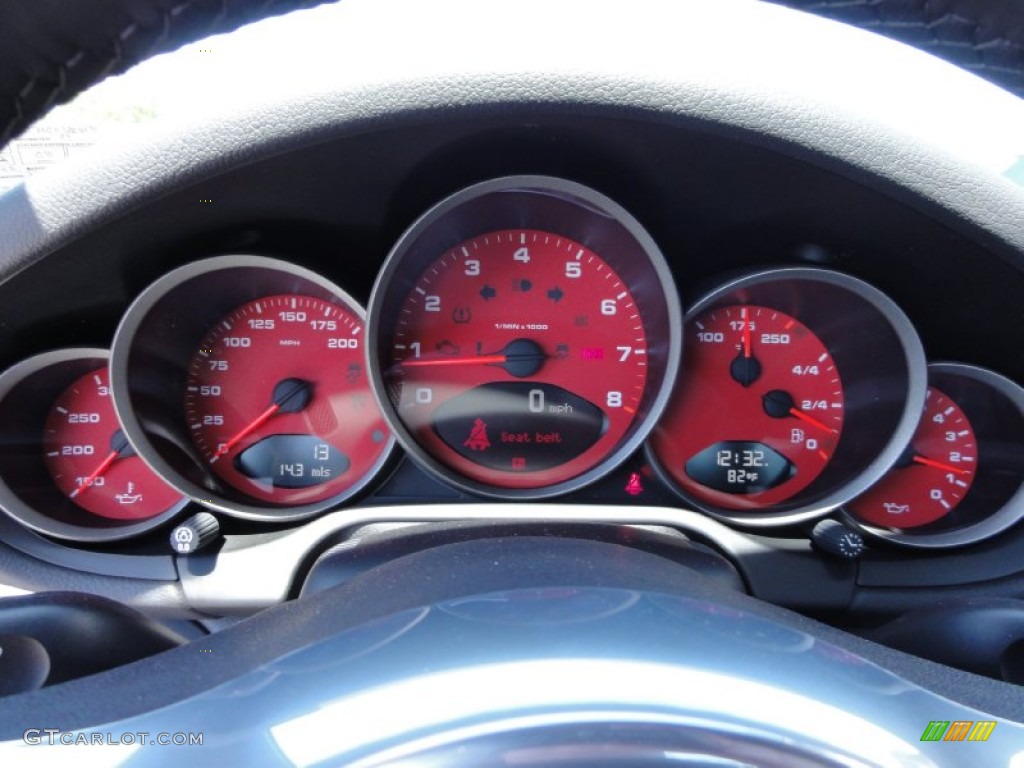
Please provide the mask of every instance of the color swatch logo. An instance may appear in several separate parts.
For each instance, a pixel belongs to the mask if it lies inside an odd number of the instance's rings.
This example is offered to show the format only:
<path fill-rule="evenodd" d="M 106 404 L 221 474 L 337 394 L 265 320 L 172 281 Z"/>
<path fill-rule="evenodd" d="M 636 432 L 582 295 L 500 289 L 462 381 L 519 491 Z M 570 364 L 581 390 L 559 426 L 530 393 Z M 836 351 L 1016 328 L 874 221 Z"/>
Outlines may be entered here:
<path fill-rule="evenodd" d="M 930 721 L 921 737 L 920 741 L 955 741 L 959 742 L 966 741 L 987 741 L 991 735 L 996 725 L 996 721 Z"/>

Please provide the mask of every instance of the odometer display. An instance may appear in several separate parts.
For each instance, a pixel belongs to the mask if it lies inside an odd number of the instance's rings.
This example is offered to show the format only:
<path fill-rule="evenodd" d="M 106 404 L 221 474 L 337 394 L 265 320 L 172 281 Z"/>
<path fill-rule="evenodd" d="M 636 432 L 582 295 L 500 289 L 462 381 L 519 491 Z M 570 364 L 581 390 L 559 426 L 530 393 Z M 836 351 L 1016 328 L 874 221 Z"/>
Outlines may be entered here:
<path fill-rule="evenodd" d="M 227 484 L 253 498 L 280 505 L 310 504 L 340 495 L 370 470 L 387 445 L 387 429 L 367 389 L 363 352 L 363 326 L 359 317 L 337 304 L 310 296 L 283 294 L 260 298 L 241 305 L 216 324 L 202 341 L 189 364 L 184 397 L 184 412 L 191 439 L 213 473 Z"/>
<path fill-rule="evenodd" d="M 506 230 L 483 234 L 456 245 L 425 270 L 400 308 L 387 369 L 387 384 L 395 396 L 398 415 L 423 447 L 466 476 L 501 488 L 535 487 L 560 483 L 596 465 L 623 437 L 633 423 L 647 386 L 647 336 L 630 289 L 602 257 L 571 238 L 540 230 Z"/>

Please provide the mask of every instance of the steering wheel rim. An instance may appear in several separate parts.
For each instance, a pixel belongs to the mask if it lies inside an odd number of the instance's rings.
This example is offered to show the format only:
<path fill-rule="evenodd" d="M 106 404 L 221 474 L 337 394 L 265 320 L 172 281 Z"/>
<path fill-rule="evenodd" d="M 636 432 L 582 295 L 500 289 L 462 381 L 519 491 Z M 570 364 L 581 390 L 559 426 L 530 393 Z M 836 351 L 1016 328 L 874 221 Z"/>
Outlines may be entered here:
<path fill-rule="evenodd" d="M 577 539 L 524 536 L 473 540 L 439 546 L 394 560 L 344 584 L 272 609 L 208 638 L 110 672 L 36 692 L 20 703 L 29 722 L 61 716 L 63 730 L 90 733 L 203 733 L 215 750 L 268 765 L 477 765 L 510 760 L 540 765 L 645 765 L 680 756 L 756 761 L 759 765 L 891 765 L 926 759 L 917 743 L 934 710 L 951 720 L 989 721 L 992 715 L 946 699 L 832 641 L 843 633 L 714 583 L 691 569 L 624 546 Z M 80 705 L 98 686 L 132 690 L 112 710 L 105 700 L 91 713 Z M 1008 764 L 1016 745 L 1014 737 L 986 746 L 986 759 Z M 0 741 L 0 753 L 17 758 L 26 745 Z M 908 668 L 937 666 L 905 656 Z M 1014 736 L 1022 728 L 1000 721 L 999 727 Z M 16 738 L 9 728 L 0 728 L 0 740 Z M 222 676 L 216 666 L 233 666 L 233 673 Z M 889 651 L 888 663 L 905 655 Z"/>
<path fill-rule="evenodd" d="M 230 35 L 217 42 L 225 65 L 181 86 L 198 94 L 222 91 L 226 105 L 218 111 L 182 116 L 162 133 L 61 165 L 9 192 L 0 208 L 0 280 L 77 236 L 132 209 L 224 170 L 325 138 L 385 128 L 396 120 L 415 122 L 491 110 L 573 110 L 696 124 L 772 146 L 886 191 L 979 240 L 1018 265 L 1024 248 L 1024 233 L 1018 225 L 1024 206 L 1019 168 L 1024 154 L 1024 101 L 946 63 L 875 35 L 777 6 L 748 2 L 674 4 L 644 0 L 629 10 L 640 21 L 633 40 L 623 40 L 616 2 L 587 3 L 565 0 L 551 5 L 525 0 L 508 13 L 463 0 L 437 0 L 428 7 L 406 0 L 375 4 L 357 1 L 281 17 L 280 25 L 328 25 L 334 45 L 289 46 L 274 56 L 255 58 L 232 46 Z M 483 30 L 501 21 L 512 35 L 528 38 L 540 16 L 553 28 L 569 29 L 592 43 L 569 57 L 550 46 L 528 50 L 489 46 Z M 242 31 L 270 46 L 277 28 L 270 19 Z M 229 96 L 241 77 L 260 82 L 260 88 L 237 100 Z M 703 29 L 733 27 L 726 45 L 703 34 Z M 398 30 L 391 22 L 398 16 L 406 21 Z"/>
<path fill-rule="evenodd" d="M 68 101 L 79 92 L 110 75 L 120 73 L 151 56 L 166 52 L 207 35 L 229 32 L 249 22 L 272 15 L 315 6 L 325 0 L 267 0 L 260 2 L 153 0 L 146 1 L 82 0 L 70 6 L 60 0 L 37 0 L 31 4 L 5 6 L 0 29 L 0 146 L 21 133 L 49 108 Z M 1012 9 L 992 0 L 950 0 L 909 4 L 905 1 L 856 4 L 810 0 L 777 0 L 781 4 L 809 11 L 850 24 L 859 25 L 950 60 L 1020 95 L 1024 76 L 1024 27 Z"/>

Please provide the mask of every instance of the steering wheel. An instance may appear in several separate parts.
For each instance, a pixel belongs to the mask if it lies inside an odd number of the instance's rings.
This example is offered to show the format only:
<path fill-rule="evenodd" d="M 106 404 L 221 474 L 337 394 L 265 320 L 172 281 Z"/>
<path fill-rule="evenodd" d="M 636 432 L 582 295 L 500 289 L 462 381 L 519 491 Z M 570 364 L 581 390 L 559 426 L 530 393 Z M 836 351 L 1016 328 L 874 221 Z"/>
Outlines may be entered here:
<path fill-rule="evenodd" d="M 671 561 L 617 545 L 573 538 L 505 536 L 495 532 L 400 556 L 335 588 L 308 586 L 300 599 L 270 609 L 200 641 L 104 673 L 0 701 L 0 740 L 20 739 L 25 728 L 130 732 L 203 731 L 209 747 L 198 762 L 242 761 L 268 765 L 407 764 L 648 765 L 683 758 L 775 765 L 956 764 L 920 740 L 929 720 L 1024 720 L 1020 689 L 907 656 L 750 597 L 698 548 Z M 854 29 L 769 4 L 709 0 L 697 2 L 542 0 L 480 3 L 469 0 L 354 0 L 303 13 L 338 24 L 336 46 L 272 52 L 248 74 L 263 86 L 222 114 L 202 114 L 148 142 L 38 177 L 0 199 L 0 279 L 7 279 L 63 245 L 143 205 L 233 168 L 323 141 L 471 115 L 505 116 L 511 120 L 564 112 L 679 125 L 763 146 L 876 188 L 985 243 L 994 252 L 1024 270 L 1024 191 L 1009 172 L 1024 154 L 1024 102 L 932 57 Z M 0 567 L 37 583 L 54 583 L 60 569 L 11 550 L 3 552 Z M 985 763 L 1008 764 L 1024 739 L 1019 725 L 999 723 L 1007 738 L 986 743 Z M 201 3 L 184 2 L 177 14 L 207 12 Z M 149 761 L 147 750 L 131 751 L 131 766 Z"/>

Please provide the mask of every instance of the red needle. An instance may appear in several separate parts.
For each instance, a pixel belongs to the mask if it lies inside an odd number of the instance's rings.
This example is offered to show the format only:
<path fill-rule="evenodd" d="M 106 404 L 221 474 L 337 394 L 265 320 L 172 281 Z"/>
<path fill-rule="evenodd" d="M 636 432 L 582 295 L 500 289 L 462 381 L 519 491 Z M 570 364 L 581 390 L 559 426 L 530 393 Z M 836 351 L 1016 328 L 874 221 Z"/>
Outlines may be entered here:
<path fill-rule="evenodd" d="M 917 455 L 912 457 L 912 461 L 922 465 L 940 469 L 949 472 L 960 474 L 969 474 L 969 470 L 957 467 Z"/>
<path fill-rule="evenodd" d="M 75 498 L 79 493 L 92 486 L 96 479 L 107 471 L 120 454 L 120 451 L 115 450 L 108 454 L 99 466 L 74 490 L 69 495 L 70 498 Z"/>
<path fill-rule="evenodd" d="M 406 361 L 401 361 L 402 367 L 439 366 L 459 365 L 472 364 L 499 364 L 508 362 L 507 355 L 497 354 L 499 355 L 489 355 L 458 357 L 447 357 L 427 359 L 417 359 Z"/>
<path fill-rule="evenodd" d="M 276 403 L 269 407 L 253 421 L 229 440 L 229 441 L 221 445 L 210 460 L 211 464 L 215 462 L 222 456 L 226 454 L 243 439 L 261 426 L 280 409 L 280 405 Z"/>
<path fill-rule="evenodd" d="M 831 428 L 822 422 L 809 415 L 795 407 L 789 408 L 789 413 L 794 416 L 822 430 L 833 433 L 837 433 L 835 429 Z"/>
<path fill-rule="evenodd" d="M 744 357 L 749 358 L 751 357 L 751 344 L 750 325 L 748 321 L 748 311 L 747 307 L 743 307 L 742 312 L 742 319 L 744 331 L 743 335 L 744 353 Z"/>

